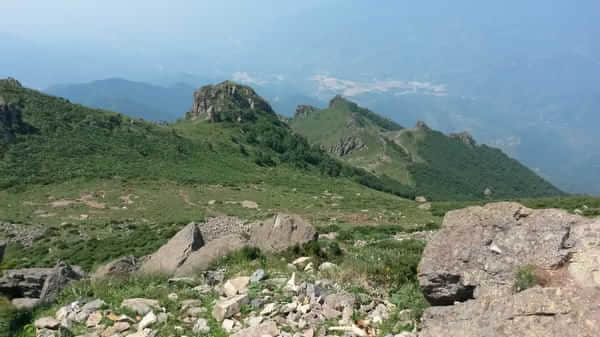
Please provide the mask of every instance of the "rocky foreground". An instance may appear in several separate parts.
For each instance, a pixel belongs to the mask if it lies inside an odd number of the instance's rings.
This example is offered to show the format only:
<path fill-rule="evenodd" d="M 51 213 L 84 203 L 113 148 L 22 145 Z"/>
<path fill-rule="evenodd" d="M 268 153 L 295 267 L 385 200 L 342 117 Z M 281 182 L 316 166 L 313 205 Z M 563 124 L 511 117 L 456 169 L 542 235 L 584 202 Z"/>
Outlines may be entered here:
<path fill-rule="evenodd" d="M 600 220 L 586 218 L 559 210 L 533 210 L 516 203 L 497 203 L 448 212 L 438 233 L 423 232 L 397 235 L 390 240 L 429 240 L 418 268 L 419 287 L 430 305 L 419 319 L 413 310 L 396 307 L 387 290 L 368 287 L 359 292 L 353 292 L 339 279 L 340 267 L 334 263 L 321 261 L 309 256 L 280 261 L 263 269 L 230 273 L 220 269 L 204 270 L 183 267 L 191 261 L 200 261 L 193 256 L 215 256 L 212 242 L 220 242 L 217 246 L 235 245 L 238 239 L 244 245 L 256 245 L 267 251 L 281 251 L 290 246 L 315 240 L 315 230 L 299 217 L 283 214 L 249 226 L 233 218 L 214 219 L 202 224 L 189 224 L 154 254 L 144 259 L 123 258 L 99 268 L 91 283 L 112 287 L 111 278 L 134 276 L 133 282 L 140 282 L 142 289 L 133 297 L 114 296 L 118 290 L 106 288 L 106 296 L 87 297 L 81 296 L 57 306 L 35 321 L 37 336 L 58 336 L 67 332 L 75 336 L 99 337 L 203 336 L 268 337 L 382 336 L 409 337 L 511 337 L 515 336 L 574 337 L 597 337 L 600 323 Z M 55 275 L 67 275 L 68 266 L 60 265 L 48 270 Z M 169 274 L 170 278 L 147 281 L 148 275 Z M 333 233 L 323 236 L 323 240 L 336 239 Z M 388 331 L 396 331 L 396 335 L 386 335 Z M 356 241 L 354 247 L 366 244 Z"/>

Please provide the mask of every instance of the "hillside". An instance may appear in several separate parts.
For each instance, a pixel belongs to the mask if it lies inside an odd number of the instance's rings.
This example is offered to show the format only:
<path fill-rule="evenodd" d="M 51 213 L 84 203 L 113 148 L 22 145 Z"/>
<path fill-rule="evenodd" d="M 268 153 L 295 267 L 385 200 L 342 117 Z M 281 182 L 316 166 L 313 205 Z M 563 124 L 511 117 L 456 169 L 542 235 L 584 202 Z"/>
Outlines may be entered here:
<path fill-rule="evenodd" d="M 142 118 L 151 121 L 173 121 L 183 116 L 191 107 L 190 98 L 194 88 L 186 84 L 178 84 L 166 87 L 116 78 L 88 82 L 86 83 L 55 85 L 48 88 L 44 91 L 52 95 L 66 98 L 73 102 L 91 107 L 119 112 L 132 117 Z"/>
<path fill-rule="evenodd" d="M 304 136 L 313 144 L 318 144 L 324 149 L 351 164 L 365 169 L 379 176 L 392 178 L 414 188 L 416 194 L 422 194 L 438 200 L 497 198 L 510 198 L 561 195 L 560 191 L 518 162 L 505 155 L 501 151 L 485 145 L 478 145 L 468 133 L 446 135 L 431 129 L 421 121 L 414 129 L 404 129 L 399 125 L 351 102 L 337 95 L 330 103 L 328 108 L 320 110 L 313 107 L 300 106 L 290 124 L 295 131 Z"/>

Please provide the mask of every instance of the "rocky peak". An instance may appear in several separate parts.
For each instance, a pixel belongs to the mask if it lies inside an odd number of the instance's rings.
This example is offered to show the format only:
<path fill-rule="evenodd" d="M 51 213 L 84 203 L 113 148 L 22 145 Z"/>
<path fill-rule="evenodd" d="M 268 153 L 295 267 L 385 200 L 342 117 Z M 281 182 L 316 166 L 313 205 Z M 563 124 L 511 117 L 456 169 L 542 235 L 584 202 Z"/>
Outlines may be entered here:
<path fill-rule="evenodd" d="M 318 110 L 319 109 L 315 107 L 310 105 L 299 105 L 296 109 L 295 113 L 294 114 L 294 118 L 305 118 L 310 114 L 313 112 Z"/>
<path fill-rule="evenodd" d="M 18 88 L 22 88 L 22 86 L 20 82 L 13 78 L 9 77 L 5 79 L 0 79 L 0 85 L 1 87 Z"/>
<path fill-rule="evenodd" d="M 448 136 L 453 139 L 456 139 L 469 146 L 476 146 L 477 144 L 473 137 L 472 136 L 469 132 L 463 131 L 465 132 L 455 133 L 450 133 Z"/>
<path fill-rule="evenodd" d="M 357 104 L 347 99 L 340 95 L 336 95 L 333 99 L 330 100 L 329 104 L 329 108 L 342 107 L 349 107 L 352 111 L 358 108 Z"/>
<path fill-rule="evenodd" d="M 432 129 L 423 121 L 418 121 L 416 124 L 416 129 L 420 130 L 429 131 Z"/>
<path fill-rule="evenodd" d="M 194 92 L 194 103 L 191 111 L 188 113 L 187 118 L 191 120 L 206 120 L 212 122 L 233 121 L 240 122 L 254 119 L 257 113 L 275 114 L 268 102 L 261 97 L 250 87 L 246 86 L 230 81 L 226 81 L 219 84 L 204 86 Z"/>

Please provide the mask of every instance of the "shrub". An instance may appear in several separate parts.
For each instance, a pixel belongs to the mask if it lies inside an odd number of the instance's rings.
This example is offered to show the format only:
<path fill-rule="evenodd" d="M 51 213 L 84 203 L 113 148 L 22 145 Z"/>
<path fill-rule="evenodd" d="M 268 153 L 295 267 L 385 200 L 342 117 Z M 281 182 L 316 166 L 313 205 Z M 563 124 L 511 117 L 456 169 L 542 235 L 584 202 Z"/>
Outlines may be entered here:
<path fill-rule="evenodd" d="M 542 284 L 541 280 L 538 276 L 536 271 L 536 267 L 531 265 L 526 265 L 518 268 L 515 274 L 515 282 L 513 287 L 515 292 L 520 292 L 525 290 Z"/>

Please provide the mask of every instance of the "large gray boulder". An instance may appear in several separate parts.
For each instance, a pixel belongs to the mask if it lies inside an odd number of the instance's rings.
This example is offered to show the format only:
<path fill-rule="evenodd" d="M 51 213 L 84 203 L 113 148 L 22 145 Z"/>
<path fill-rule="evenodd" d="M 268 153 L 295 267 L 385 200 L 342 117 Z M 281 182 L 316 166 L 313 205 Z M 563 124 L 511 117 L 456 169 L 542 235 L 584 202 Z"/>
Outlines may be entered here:
<path fill-rule="evenodd" d="M 297 215 L 279 213 L 274 217 L 265 221 L 253 224 L 250 231 L 250 244 L 265 251 L 272 252 L 279 252 L 295 245 L 301 245 L 317 239 L 317 233 L 314 227 L 309 223 Z"/>
<path fill-rule="evenodd" d="M 571 225 L 578 221 L 578 217 L 561 210 L 532 210 L 516 203 L 495 203 L 480 207 L 473 207 L 449 212 L 444 219 L 441 230 L 435 235 L 426 247 L 418 269 L 419 282 L 426 298 L 433 305 L 451 305 L 456 301 L 460 302 L 485 295 L 498 296 L 510 293 L 512 288 L 516 269 L 525 265 L 534 265 L 543 269 L 549 269 L 561 266 L 568 260 L 573 244 L 570 239 Z"/>
<path fill-rule="evenodd" d="M 419 266 L 419 281 L 426 297 L 433 306 L 426 310 L 422 318 L 422 325 L 419 337 L 498 337 L 521 336 L 567 337 L 596 336 L 600 325 L 600 270 L 600 219 L 589 219 L 556 209 L 533 210 L 516 203 L 497 203 L 479 207 L 472 207 L 447 213 L 440 230 L 429 243 Z M 514 287 L 516 270 L 525 265 L 534 266 L 539 281 L 537 286 L 517 293 Z"/>
<path fill-rule="evenodd" d="M 93 280 L 105 278 L 110 277 L 123 277 L 137 271 L 140 268 L 137 258 L 133 256 L 126 256 L 114 260 L 108 263 L 97 268 L 95 272 L 92 276 Z"/>
<path fill-rule="evenodd" d="M 172 275 L 182 265 L 191 254 L 203 246 L 204 242 L 197 224 L 195 223 L 190 223 L 180 231 L 156 252 L 149 257 L 142 265 L 140 271 L 144 273 L 155 274 L 161 274 Z"/>
<path fill-rule="evenodd" d="M 32 268 L 24 269 L 6 270 L 0 280 L 0 294 L 10 299 L 18 299 L 17 302 L 25 302 L 29 303 L 38 302 L 48 302 L 54 300 L 56 296 L 69 282 L 81 279 L 84 275 L 83 271 L 78 267 L 69 265 L 63 262 L 59 261 L 54 268 Z"/>
<path fill-rule="evenodd" d="M 175 276 L 179 277 L 186 276 L 193 276 L 198 272 L 208 269 L 212 263 L 225 256 L 248 245 L 248 241 L 243 236 L 236 234 L 229 234 L 211 241 L 197 251 L 191 254 L 187 260 L 175 271 Z"/>

